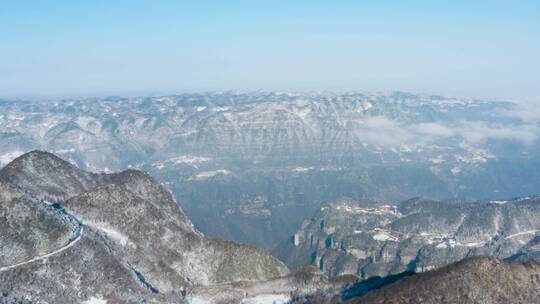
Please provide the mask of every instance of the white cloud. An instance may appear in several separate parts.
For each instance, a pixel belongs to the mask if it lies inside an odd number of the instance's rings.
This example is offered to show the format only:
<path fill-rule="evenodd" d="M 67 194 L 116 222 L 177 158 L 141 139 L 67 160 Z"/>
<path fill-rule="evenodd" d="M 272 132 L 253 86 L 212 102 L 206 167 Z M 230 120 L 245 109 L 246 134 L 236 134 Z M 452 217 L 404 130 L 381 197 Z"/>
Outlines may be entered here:
<path fill-rule="evenodd" d="M 355 134 L 359 140 L 372 144 L 381 145 L 399 145 L 409 141 L 411 134 L 408 130 L 404 129 L 399 123 L 395 121 L 382 116 L 376 116 L 374 117 L 368 117 L 359 124 Z"/>
<path fill-rule="evenodd" d="M 490 123 L 483 121 L 469 122 L 471 121 L 464 121 L 450 125 L 445 125 L 438 123 L 431 122 L 427 123 L 411 124 L 402 123 L 382 116 L 368 117 L 364 120 L 355 124 L 355 134 L 359 140 L 372 144 L 386 146 L 397 146 L 402 144 L 425 143 L 432 143 L 438 140 L 454 138 L 460 138 L 471 144 L 481 144 L 488 140 L 510 140 L 525 144 L 531 144 L 538 140 L 540 133 L 540 127 L 534 124 L 512 124 Z"/>
<path fill-rule="evenodd" d="M 432 136 L 437 137 L 449 137 L 454 135 L 455 131 L 448 127 L 435 123 L 422 123 L 414 125 L 413 129 L 420 135 Z"/>
<path fill-rule="evenodd" d="M 515 102 L 515 106 L 511 109 L 500 111 L 499 112 L 500 115 L 513 118 L 516 118 L 527 124 L 536 124 L 540 122 L 540 97 L 537 98 L 520 100 Z"/>
<path fill-rule="evenodd" d="M 469 122 L 464 124 L 459 131 L 461 136 L 469 142 L 476 143 L 485 141 L 489 139 L 500 140 L 513 140 L 525 144 L 531 144 L 539 138 L 540 130 L 536 125 L 489 125 L 485 123 L 480 123 L 476 122 L 472 123 Z"/>

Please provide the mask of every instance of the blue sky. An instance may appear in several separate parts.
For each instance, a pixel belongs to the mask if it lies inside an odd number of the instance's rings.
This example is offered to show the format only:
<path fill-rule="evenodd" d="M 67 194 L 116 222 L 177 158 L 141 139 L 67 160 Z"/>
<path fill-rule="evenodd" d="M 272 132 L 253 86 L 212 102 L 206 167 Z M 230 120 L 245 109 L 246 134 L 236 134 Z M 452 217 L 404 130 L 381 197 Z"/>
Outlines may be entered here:
<path fill-rule="evenodd" d="M 0 4 L 0 97 L 61 97 L 80 96 L 158 94 L 212 90 L 360 90 L 365 91 L 396 90 L 472 97 L 535 98 L 540 96 L 540 1 L 228 1 L 17 1 L 3 0 Z"/>

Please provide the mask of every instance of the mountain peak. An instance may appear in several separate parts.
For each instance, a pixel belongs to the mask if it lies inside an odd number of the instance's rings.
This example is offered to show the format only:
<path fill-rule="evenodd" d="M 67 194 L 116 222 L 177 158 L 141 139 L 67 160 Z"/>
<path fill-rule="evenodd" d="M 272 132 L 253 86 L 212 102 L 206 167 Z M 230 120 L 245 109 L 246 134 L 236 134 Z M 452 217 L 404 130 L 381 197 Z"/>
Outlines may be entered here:
<path fill-rule="evenodd" d="M 287 274 L 289 270 L 282 262 L 253 247 L 208 238 L 194 228 L 191 222 L 181 210 L 168 190 L 145 172 L 133 170 L 110 174 L 95 174 L 84 171 L 48 152 L 32 151 L 16 159 L 0 171 L 0 191 L 2 185 L 19 189 L 24 201 L 13 195 L 1 194 L 0 207 L 23 211 L 23 216 L 7 217 L 13 222 L 6 231 L 16 236 L 8 239 L 19 239 L 26 234 L 52 240 L 47 242 L 30 240 L 24 242 L 29 249 L 11 259 L 3 259 L 0 251 L 0 277 L 5 281 L 14 280 L 2 278 L 2 268 L 7 276 L 17 276 L 11 270 L 28 264 L 34 268 L 42 265 L 34 262 L 72 248 L 67 254 L 71 263 L 57 263 L 46 272 L 42 272 L 42 278 L 35 281 L 52 281 L 49 275 L 54 272 L 56 279 L 68 271 L 60 268 L 67 264 L 81 272 L 88 273 L 88 267 L 103 269 L 111 267 L 119 271 L 118 275 L 125 282 L 117 284 L 118 289 L 125 290 L 135 283 L 138 287 L 148 289 L 151 294 L 181 291 L 190 286 L 228 283 L 243 281 L 263 280 Z M 104 294 L 103 287 L 110 283 L 85 286 L 89 293 Z M 16 291 L 22 294 L 47 292 L 47 290 L 32 286 L 28 289 Z M 48 222 L 57 223 L 54 235 L 39 225 Z M 66 281 L 50 288 L 54 289 L 63 284 L 75 289 L 79 287 L 70 283 L 75 279 L 66 277 Z M 16 227 L 28 226 L 34 224 L 32 230 L 19 233 Z M 88 260 L 80 257 L 80 252 L 90 252 L 94 257 Z M 14 279 L 25 281 L 25 274 Z M 41 251 L 36 253 L 30 250 L 35 247 Z M 1 215 L 15 212 L 0 212 Z M 19 221 L 25 217 L 31 220 Z M 98 271 L 100 276 L 106 275 Z"/>
<path fill-rule="evenodd" d="M 83 191 L 96 186 L 96 175 L 91 173 L 85 172 L 79 169 L 75 166 L 51 153 L 43 151 L 36 150 L 23 154 L 4 167 L 0 172 L 0 179 L 16 185 L 28 193 L 37 198 L 59 201 L 63 201 L 82 192 Z"/>
<path fill-rule="evenodd" d="M 75 168 L 72 164 L 60 158 L 54 154 L 46 151 L 38 150 L 34 150 L 23 154 L 16 158 L 8 164 L 5 168 L 18 168 L 30 166 L 37 168 L 40 167 L 44 167 L 48 166 L 55 167 L 67 166 Z"/>

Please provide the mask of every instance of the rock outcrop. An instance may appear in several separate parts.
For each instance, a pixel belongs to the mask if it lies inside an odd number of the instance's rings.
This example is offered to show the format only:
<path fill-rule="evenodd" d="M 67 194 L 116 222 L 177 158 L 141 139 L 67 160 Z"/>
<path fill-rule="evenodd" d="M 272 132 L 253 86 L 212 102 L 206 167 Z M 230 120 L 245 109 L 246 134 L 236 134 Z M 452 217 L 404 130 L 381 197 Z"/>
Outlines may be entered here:
<path fill-rule="evenodd" d="M 313 219 L 306 220 L 290 241 L 281 248 L 278 254 L 294 269 L 307 264 L 315 265 L 328 275 L 349 274 L 356 274 L 363 278 L 395 274 L 405 271 L 423 272 L 441 267 L 471 256 L 491 256 L 501 259 L 535 254 L 538 248 L 538 235 L 540 235 L 540 199 L 537 197 L 516 199 L 508 201 L 469 201 L 465 200 L 437 201 L 418 198 L 402 202 L 397 205 L 389 205 L 382 202 L 368 201 L 344 201 L 323 205 Z"/>

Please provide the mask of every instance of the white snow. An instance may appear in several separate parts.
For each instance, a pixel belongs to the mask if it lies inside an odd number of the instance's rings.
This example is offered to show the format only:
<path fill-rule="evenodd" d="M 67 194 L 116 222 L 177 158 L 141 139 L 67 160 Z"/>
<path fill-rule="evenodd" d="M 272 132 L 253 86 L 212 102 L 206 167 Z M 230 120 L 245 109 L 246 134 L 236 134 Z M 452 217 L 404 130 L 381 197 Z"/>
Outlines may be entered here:
<path fill-rule="evenodd" d="M 419 145 L 405 144 L 401 144 L 399 147 L 399 151 L 402 152 L 408 153 L 410 152 L 414 152 L 418 150 Z"/>
<path fill-rule="evenodd" d="M 481 241 L 477 241 L 464 243 L 457 242 L 457 241 L 453 239 L 449 239 L 436 245 L 436 248 L 442 249 L 445 248 L 453 248 L 457 246 L 464 247 L 480 247 L 485 245 L 485 242 Z"/>
<path fill-rule="evenodd" d="M 327 167 L 321 167 L 317 170 L 322 171 L 341 171 L 344 169 L 341 167 L 329 166 Z"/>
<path fill-rule="evenodd" d="M 437 157 L 433 158 L 430 159 L 430 161 L 434 164 L 440 164 L 444 162 L 445 160 L 443 155 L 438 155 Z"/>
<path fill-rule="evenodd" d="M 444 243 L 441 243 L 437 245 L 436 244 L 436 248 L 440 249 L 447 248 L 448 248 L 448 245 L 447 244 L 443 242 Z"/>
<path fill-rule="evenodd" d="M 211 158 L 205 157 L 196 156 L 188 155 L 184 155 L 176 158 L 172 159 L 174 162 L 174 164 L 183 164 L 185 163 L 190 164 L 206 162 L 211 160 Z"/>
<path fill-rule="evenodd" d="M 6 271 L 17 267 L 37 261 L 44 260 L 50 257 L 60 253 L 66 250 L 76 244 L 80 239 L 84 231 L 84 226 L 82 226 L 79 234 L 76 239 L 75 239 L 65 246 L 58 249 L 50 253 L 41 256 L 35 257 L 31 259 L 24 262 L 19 263 L 8 266 L 2 267 L 0 268 L 0 272 Z"/>
<path fill-rule="evenodd" d="M 373 107 L 372 103 L 368 102 L 364 102 L 362 105 L 362 106 L 364 110 L 364 111 L 368 110 Z"/>
<path fill-rule="evenodd" d="M 540 232 L 540 230 L 531 230 L 527 231 L 524 231 L 520 232 L 507 236 L 506 235 L 506 239 L 510 239 L 518 236 L 529 234 L 534 234 Z"/>
<path fill-rule="evenodd" d="M 100 297 L 101 298 L 95 297 L 90 297 L 89 299 L 81 303 L 82 304 L 107 304 L 107 301 Z"/>
<path fill-rule="evenodd" d="M 476 164 L 485 163 L 490 159 L 495 159 L 496 157 L 488 151 L 483 149 L 480 149 L 472 148 L 466 145 L 461 145 L 459 146 L 469 151 L 469 155 L 456 155 L 454 156 L 455 160 L 461 162 L 469 164 Z"/>
<path fill-rule="evenodd" d="M 298 172 L 298 173 L 302 172 L 306 172 L 314 169 L 314 167 L 297 167 L 291 170 L 294 172 Z"/>
<path fill-rule="evenodd" d="M 176 165 L 185 164 L 194 165 L 199 164 L 205 162 L 211 161 L 213 159 L 206 157 L 190 155 L 183 155 L 169 159 L 165 161 L 160 161 L 153 164 L 153 165 L 156 169 L 161 170 L 169 165 Z"/>
<path fill-rule="evenodd" d="M 383 205 L 378 207 L 369 208 L 365 208 L 354 206 L 344 203 L 343 203 L 336 206 L 335 209 L 339 211 L 344 211 L 349 213 L 358 214 L 369 214 L 388 215 L 388 214 L 396 216 L 401 216 L 401 213 L 398 211 L 396 206 L 387 205 Z"/>
<path fill-rule="evenodd" d="M 394 242 L 399 241 L 399 238 L 395 236 L 391 235 L 389 231 L 385 231 L 381 230 L 371 237 L 375 240 L 378 241 L 392 241 Z"/>
<path fill-rule="evenodd" d="M 200 106 L 196 108 L 196 111 L 199 112 L 203 111 L 208 107 L 204 106 Z"/>
<path fill-rule="evenodd" d="M 211 301 L 208 300 L 203 298 L 195 297 L 191 297 L 188 301 L 188 303 L 193 304 L 211 304 Z"/>
<path fill-rule="evenodd" d="M 55 150 L 56 155 L 57 154 L 60 154 L 75 153 L 76 150 L 73 148 L 69 148 L 71 149 L 61 149 Z"/>
<path fill-rule="evenodd" d="M 456 246 L 457 244 L 455 240 L 453 239 L 449 239 L 445 241 L 437 245 L 436 244 L 436 248 L 440 248 L 438 249 L 444 248 L 448 248 L 448 247 L 452 248 Z"/>
<path fill-rule="evenodd" d="M 484 245 L 486 243 L 484 242 L 479 241 L 477 242 L 461 243 L 459 244 L 466 247 L 480 247 Z"/>
<path fill-rule="evenodd" d="M 132 243 L 126 235 L 107 225 L 102 223 L 89 222 L 85 222 L 85 225 L 96 229 L 101 231 L 107 235 L 108 237 L 124 246 Z"/>
<path fill-rule="evenodd" d="M 242 300 L 242 304 L 284 304 L 288 303 L 291 299 L 290 296 L 281 294 L 261 294 L 263 295 L 258 295 L 254 297 L 248 298 Z"/>
<path fill-rule="evenodd" d="M 461 172 L 461 168 L 460 168 L 456 166 L 456 167 L 451 168 L 451 173 L 454 175 L 456 175 L 460 173 Z"/>
<path fill-rule="evenodd" d="M 219 174 L 227 175 L 231 173 L 229 170 L 224 169 L 220 169 L 220 170 L 211 171 L 207 171 L 201 172 L 190 179 L 190 180 L 194 180 L 192 179 L 199 181 L 215 176 Z"/>

